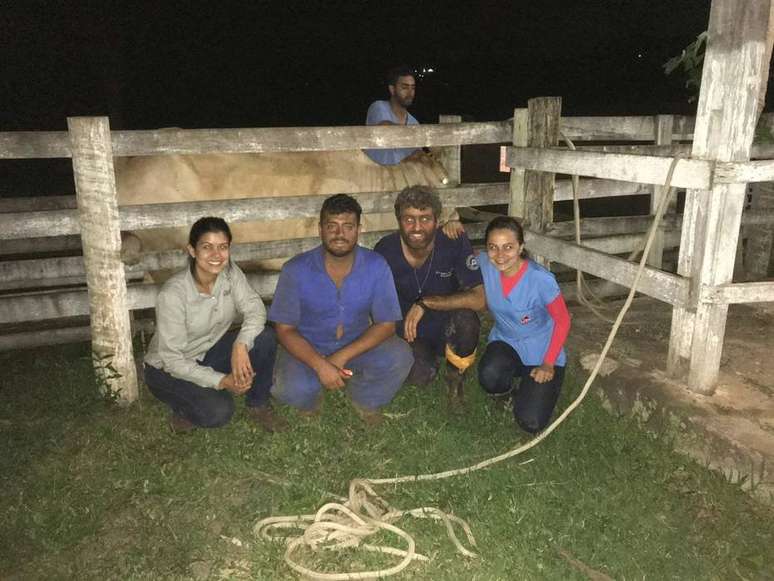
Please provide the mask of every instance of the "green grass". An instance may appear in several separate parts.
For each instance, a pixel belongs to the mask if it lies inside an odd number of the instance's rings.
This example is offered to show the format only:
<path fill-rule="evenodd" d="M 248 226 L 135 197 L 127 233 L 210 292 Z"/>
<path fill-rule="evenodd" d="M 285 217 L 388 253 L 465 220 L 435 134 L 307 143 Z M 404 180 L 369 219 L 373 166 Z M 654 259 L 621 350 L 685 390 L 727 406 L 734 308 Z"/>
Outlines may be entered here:
<path fill-rule="evenodd" d="M 283 547 L 254 539 L 251 528 L 262 516 L 310 513 L 332 498 L 328 494 L 345 494 L 350 478 L 388 476 L 444 470 L 474 463 L 526 441 L 507 413 L 490 407 L 473 380 L 468 382 L 469 413 L 452 417 L 445 412 L 440 385 L 428 390 L 404 389 L 388 411 L 403 415 L 372 431 L 364 428 L 341 393 L 327 396 L 321 421 L 309 422 L 284 409 L 293 430 L 270 437 L 249 423 L 240 409 L 231 424 L 221 429 L 174 436 L 166 426 L 166 410 L 144 390 L 140 402 L 123 410 L 97 398 L 87 347 L 82 345 L 0 354 L 3 375 L 0 408 L 0 579 L 81 579 L 294 578 L 282 561 Z M 481 557 L 472 561 L 457 556 L 440 523 L 407 519 L 398 523 L 416 537 L 419 551 L 432 557 L 430 564 L 414 564 L 400 577 L 407 579 L 586 579 L 586 575 L 561 553 L 616 579 L 759 579 L 771 575 L 774 522 L 772 510 L 753 503 L 738 487 L 673 452 L 668 442 L 645 435 L 628 420 L 609 416 L 592 396 L 549 439 L 525 455 L 476 474 L 436 482 L 380 487 L 384 497 L 394 506 L 404 509 L 432 505 L 468 520 L 476 536 Z M 387 561 L 377 555 L 339 554 L 313 558 L 313 562 L 330 569 L 347 570 L 347 565 L 376 566 Z M 569 373 L 560 405 L 565 407 L 580 387 Z"/>

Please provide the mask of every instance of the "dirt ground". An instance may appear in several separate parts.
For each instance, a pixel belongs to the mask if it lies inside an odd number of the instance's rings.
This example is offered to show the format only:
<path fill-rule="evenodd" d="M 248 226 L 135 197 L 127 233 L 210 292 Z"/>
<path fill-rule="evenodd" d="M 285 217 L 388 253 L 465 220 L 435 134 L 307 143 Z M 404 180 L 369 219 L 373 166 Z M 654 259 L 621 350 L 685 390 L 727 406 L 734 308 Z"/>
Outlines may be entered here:
<path fill-rule="evenodd" d="M 721 471 L 731 481 L 737 483 L 763 501 L 774 504 L 774 362 L 774 303 L 751 305 L 732 305 L 729 314 L 717 392 L 708 397 L 688 391 L 684 378 L 671 378 L 665 373 L 672 307 L 647 297 L 636 298 L 619 332 L 608 357 L 615 368 L 607 376 L 598 378 L 596 390 L 612 413 L 634 415 L 646 429 L 673 438 L 676 448 L 705 465 Z M 573 324 L 569 345 L 584 367 L 590 370 L 611 328 L 611 324 L 601 320 L 581 305 L 571 305 Z M 613 319 L 624 302 L 611 303 L 610 315 Z"/>

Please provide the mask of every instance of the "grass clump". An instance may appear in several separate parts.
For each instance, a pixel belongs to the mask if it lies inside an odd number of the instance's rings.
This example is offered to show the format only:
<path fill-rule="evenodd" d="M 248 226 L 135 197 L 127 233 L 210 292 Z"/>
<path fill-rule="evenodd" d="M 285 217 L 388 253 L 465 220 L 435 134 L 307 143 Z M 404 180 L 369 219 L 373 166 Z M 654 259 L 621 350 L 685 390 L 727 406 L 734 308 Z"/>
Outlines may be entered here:
<path fill-rule="evenodd" d="M 321 421 L 304 421 L 291 411 L 283 410 L 292 425 L 290 432 L 269 436 L 250 423 L 240 409 L 227 427 L 174 436 L 166 427 L 166 409 L 144 390 L 140 402 L 125 409 L 107 404 L 97 394 L 87 345 L 0 354 L 5 379 L 0 394 L 0 516 L 0 578 L 294 579 L 282 560 L 284 547 L 254 539 L 251 528 L 260 517 L 314 512 L 333 495 L 346 495 L 349 480 L 356 477 L 381 477 L 438 471 L 470 465 L 527 441 L 507 412 L 488 405 L 473 378 L 468 381 L 469 409 L 463 416 L 447 415 L 440 382 L 428 389 L 404 388 L 387 411 L 394 415 L 379 428 L 366 430 L 342 394 L 327 394 Z M 672 452 L 669 443 L 644 435 L 628 420 L 609 416 L 592 396 L 550 438 L 522 456 L 475 474 L 441 481 L 380 487 L 380 493 L 398 509 L 432 505 L 468 520 L 476 536 L 481 557 L 472 561 L 457 556 L 438 522 L 405 520 L 400 524 L 416 538 L 419 551 L 433 558 L 430 563 L 413 565 L 401 575 L 406 579 L 587 579 L 583 566 L 617 579 L 756 579 L 770 573 L 774 526 L 771 510 L 753 503 L 736 485 Z M 309 556 L 313 563 L 331 570 L 379 567 L 387 561 L 379 555 L 339 553 Z M 580 387 L 569 372 L 560 407 L 577 395 Z"/>

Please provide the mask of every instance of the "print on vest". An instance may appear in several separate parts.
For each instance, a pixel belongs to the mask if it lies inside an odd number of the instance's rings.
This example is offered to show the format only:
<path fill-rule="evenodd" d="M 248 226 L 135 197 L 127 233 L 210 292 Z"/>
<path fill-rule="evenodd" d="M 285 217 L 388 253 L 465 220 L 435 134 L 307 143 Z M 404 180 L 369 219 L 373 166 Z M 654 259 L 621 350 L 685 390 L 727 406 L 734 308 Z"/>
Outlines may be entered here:
<path fill-rule="evenodd" d="M 466 265 L 469 270 L 474 271 L 479 269 L 479 263 L 477 257 L 474 255 L 469 255 L 466 259 Z"/>
<path fill-rule="evenodd" d="M 435 274 L 441 278 L 448 278 L 452 276 L 453 275 L 453 271 L 447 271 L 449 272 L 441 271 L 436 271 L 436 273 Z"/>
<path fill-rule="evenodd" d="M 529 315 L 523 315 L 525 316 L 521 317 L 520 322 L 522 325 L 525 325 L 529 323 L 531 319 Z"/>

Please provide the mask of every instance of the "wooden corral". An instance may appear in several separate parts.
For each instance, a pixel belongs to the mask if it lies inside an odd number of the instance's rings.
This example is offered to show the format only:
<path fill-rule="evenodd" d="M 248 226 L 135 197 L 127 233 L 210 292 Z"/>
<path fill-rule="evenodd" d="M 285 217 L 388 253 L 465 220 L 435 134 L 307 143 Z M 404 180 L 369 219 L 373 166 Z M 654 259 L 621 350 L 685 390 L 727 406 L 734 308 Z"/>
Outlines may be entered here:
<path fill-rule="evenodd" d="M 71 247 L 80 234 L 84 257 L 44 258 L 0 262 L 0 283 L 5 291 L 66 284 L 85 279 L 89 291 L 75 289 L 8 293 L 0 297 L 0 325 L 90 315 L 95 367 L 106 387 L 126 402 L 137 398 L 137 384 L 131 352 L 128 311 L 153 306 L 157 287 L 148 284 L 124 282 L 152 270 L 181 268 L 187 260 L 182 249 L 146 254 L 137 264 L 121 264 L 119 232 L 188 226 L 202 215 L 220 215 L 229 222 L 315 218 L 321 201 L 302 192 L 290 197 L 129 206 L 118 208 L 112 157 L 182 154 L 352 150 L 358 148 L 441 146 L 452 184 L 439 190 L 447 208 L 508 204 L 510 213 L 525 218 L 529 250 L 547 262 L 556 263 L 629 287 L 634 279 L 637 265 L 619 256 L 638 248 L 650 219 L 645 216 L 582 219 L 583 245 L 573 242 L 574 226 L 553 220 L 554 202 L 573 199 L 571 181 L 555 174 L 580 175 L 580 199 L 650 194 L 654 210 L 673 160 L 678 156 L 671 185 L 687 192 L 684 214 L 667 214 L 637 290 L 675 307 L 668 367 L 676 376 L 687 365 L 690 388 L 711 394 L 718 371 L 728 304 L 774 301 L 774 282 L 732 282 L 735 261 L 753 280 L 766 277 L 771 252 L 774 211 L 770 183 L 774 177 L 774 144 L 753 144 L 761 91 L 768 75 L 770 1 L 766 0 L 713 0 L 702 89 L 696 118 L 661 115 L 654 117 L 562 117 L 560 98 L 536 98 L 505 122 L 465 123 L 449 115 L 438 125 L 405 126 L 129 131 L 110 131 L 107 118 L 69 118 L 69 132 L 0 133 L 0 158 L 72 157 L 74 167 L 77 205 L 65 196 L 53 210 L 50 201 L 36 201 L 37 209 L 15 199 L 0 206 L 0 239 L 7 255 L 30 249 L 29 239 L 55 239 Z M 460 184 L 460 145 L 508 143 L 509 182 L 490 184 Z M 239 261 L 288 257 L 318 244 L 316 237 L 235 245 L 232 256 Z M 356 194 L 366 213 L 390 213 L 395 191 Z M 263 296 L 272 296 L 277 274 L 253 274 L 250 279 Z M 662 270 L 664 249 L 680 248 L 676 274 Z M 383 232 L 369 232 L 362 240 L 371 246 Z M 763 116 L 761 126 L 774 128 L 774 117 Z M 742 214 L 748 202 L 747 183 L 753 184 L 750 207 Z M 481 233 L 481 224 L 468 227 L 473 236 Z M 740 230 L 745 241 L 737 258 Z M 12 337 L 3 339 L 6 347 L 15 343 Z"/>

